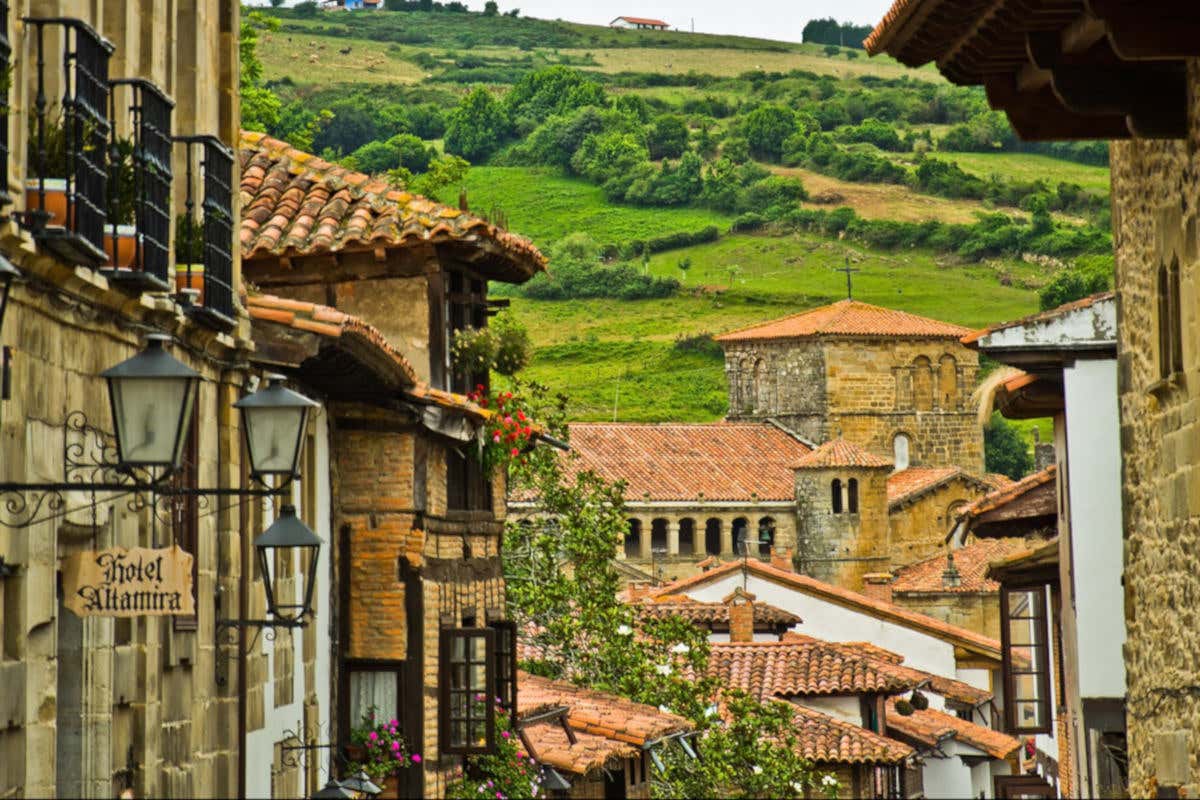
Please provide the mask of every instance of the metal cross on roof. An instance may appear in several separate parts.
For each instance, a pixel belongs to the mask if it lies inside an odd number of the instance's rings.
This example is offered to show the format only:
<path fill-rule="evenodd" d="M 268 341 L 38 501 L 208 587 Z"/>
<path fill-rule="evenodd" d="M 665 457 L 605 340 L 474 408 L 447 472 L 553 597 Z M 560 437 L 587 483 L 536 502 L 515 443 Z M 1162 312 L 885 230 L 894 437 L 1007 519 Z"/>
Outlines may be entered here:
<path fill-rule="evenodd" d="M 852 300 L 852 273 L 860 272 L 860 268 L 851 268 L 849 262 L 849 258 L 846 256 L 844 268 L 835 269 L 835 271 L 846 273 L 847 287 L 847 299 Z"/>

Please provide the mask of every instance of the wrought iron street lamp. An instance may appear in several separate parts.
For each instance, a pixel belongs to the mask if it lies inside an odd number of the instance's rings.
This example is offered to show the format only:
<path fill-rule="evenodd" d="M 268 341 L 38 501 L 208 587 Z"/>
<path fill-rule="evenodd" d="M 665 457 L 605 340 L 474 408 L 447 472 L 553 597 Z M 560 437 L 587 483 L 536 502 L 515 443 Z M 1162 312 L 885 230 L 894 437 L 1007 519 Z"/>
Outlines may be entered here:
<path fill-rule="evenodd" d="M 350 790 L 342 786 L 334 780 L 330 780 L 325 787 L 311 795 L 311 800 L 340 800 L 344 798 L 352 800 L 357 796 Z"/>
<path fill-rule="evenodd" d="M 383 789 L 371 780 L 369 775 L 360 769 L 357 773 L 341 781 L 340 786 L 345 789 L 357 794 L 369 797 L 374 797 L 382 793 Z"/>
<path fill-rule="evenodd" d="M 309 412 L 319 404 L 283 386 L 284 377 L 280 375 L 267 375 L 268 386 L 234 403 L 241 414 L 249 458 L 251 475 L 260 481 L 270 476 L 290 479 L 298 475 L 298 465 Z"/>
<path fill-rule="evenodd" d="M 293 505 L 282 505 L 279 517 L 254 542 L 266 593 L 267 609 L 273 624 L 283 626 L 301 626 L 311 613 L 312 598 L 315 587 L 321 539 L 302 521 L 298 518 Z M 275 552 L 280 550 L 295 551 L 308 555 L 307 572 L 304 577 L 303 598 L 302 603 L 282 602 L 282 598 L 277 597 L 275 583 L 280 577 L 276 568 Z"/>
<path fill-rule="evenodd" d="M 137 355 L 101 373 L 107 382 L 116 437 L 118 469 L 126 473 L 136 467 L 162 470 L 168 474 L 179 467 L 183 449 L 190 427 L 200 375 L 165 351 L 165 345 L 171 339 L 159 333 L 147 337 L 146 348 Z"/>

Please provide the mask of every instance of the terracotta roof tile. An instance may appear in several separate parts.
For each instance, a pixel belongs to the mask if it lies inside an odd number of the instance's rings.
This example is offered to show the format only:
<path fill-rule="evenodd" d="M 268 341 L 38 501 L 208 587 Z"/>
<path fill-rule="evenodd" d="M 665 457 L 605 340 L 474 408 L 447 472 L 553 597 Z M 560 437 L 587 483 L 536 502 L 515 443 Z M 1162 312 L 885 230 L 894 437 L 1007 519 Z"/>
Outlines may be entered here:
<path fill-rule="evenodd" d="M 794 719 L 793 729 L 801 742 L 799 755 L 808 760 L 819 763 L 839 763 L 858 764 L 875 763 L 898 764 L 907 759 L 915 751 L 909 746 L 861 727 L 814 710 L 791 704 L 786 704 L 791 708 Z"/>
<path fill-rule="evenodd" d="M 895 700 L 889 700 L 886 718 L 887 729 L 931 747 L 948 738 L 952 738 L 983 751 L 994 759 L 1006 759 L 1022 745 L 1020 740 L 999 731 L 993 730 L 935 709 L 915 710 L 910 716 L 901 716 L 895 708 Z"/>
<path fill-rule="evenodd" d="M 990 476 L 975 476 L 958 467 L 947 466 L 945 467 L 911 467 L 894 473 L 888 477 L 887 487 L 889 510 L 893 510 L 955 480 L 966 482 L 985 492 L 995 489 L 996 485 Z"/>
<path fill-rule="evenodd" d="M 542 764 L 577 775 L 586 775 L 596 770 L 614 766 L 620 760 L 637 754 L 640 749 L 628 743 L 609 738 L 580 731 L 575 733 L 576 743 L 571 742 L 561 724 L 556 720 L 543 720 L 521 727 L 521 732 L 529 746 L 533 757 Z"/>
<path fill-rule="evenodd" d="M 712 643 L 710 652 L 708 674 L 719 679 L 723 687 L 746 691 L 762 700 L 802 696 L 843 695 L 867 693 L 894 693 L 910 690 L 928 679 L 914 670 L 855 654 L 852 647 L 827 642 L 796 634 L 788 634 L 780 641 Z"/>
<path fill-rule="evenodd" d="M 1024 326 L 1050 320 L 1081 309 L 1087 308 L 1097 303 L 1115 298 L 1114 291 L 1099 293 L 1021 318 L 996 324 L 980 330 L 974 331 L 962 337 L 961 341 L 965 344 L 971 344 L 992 333 L 1010 328 Z"/>
<path fill-rule="evenodd" d="M 839 438 L 826 442 L 811 452 L 806 454 L 793 464 L 794 469 L 819 469 L 837 467 L 888 468 L 894 464 L 891 460 L 875 455 L 844 439 Z"/>
<path fill-rule="evenodd" d="M 1026 548 L 1025 538 L 981 538 L 952 551 L 955 566 L 961 576 L 958 586 L 944 586 L 943 575 L 948 566 L 947 555 L 939 555 L 896 569 L 892 589 L 894 593 L 993 593 L 999 591 L 999 584 L 984 577 L 988 564 Z"/>
<path fill-rule="evenodd" d="M 702 602 L 689 599 L 671 598 L 666 600 L 659 600 L 638 604 L 637 609 L 639 614 L 645 617 L 658 618 L 678 616 L 689 622 L 710 625 L 716 623 L 728 625 L 729 621 L 729 605 L 721 602 Z M 753 619 L 755 623 L 767 625 L 796 625 L 802 622 L 800 616 L 768 604 L 756 602 L 753 605 Z"/>
<path fill-rule="evenodd" d="M 386 183 L 336 165 L 259 133 L 242 132 L 240 157 L 242 170 L 240 184 L 242 219 L 239 237 L 243 259 L 287 257 L 381 248 L 400 248 L 427 243 L 464 243 L 488 254 L 476 267 L 491 267 L 489 277 L 520 282 L 545 268 L 546 259 L 531 242 L 494 226 L 482 219 L 411 193 L 388 189 Z"/>
<path fill-rule="evenodd" d="M 624 20 L 633 24 L 638 24 L 660 26 L 665 26 L 669 25 L 665 21 L 648 18 L 625 16 L 621 16 L 616 18 L 619 19 Z"/>
<path fill-rule="evenodd" d="M 732 342 L 771 339 L 787 339 L 817 337 L 863 337 L 959 339 L 971 332 L 968 328 L 900 311 L 851 300 L 844 300 L 832 304 L 779 319 L 746 327 L 715 337 L 718 342 Z"/>
<path fill-rule="evenodd" d="M 998 489 L 973 502 L 960 511 L 959 519 L 974 517 L 1008 504 L 1017 500 L 1031 491 L 1056 479 L 1057 466 L 1052 464 L 1044 469 L 1027 476 L 1016 482 Z"/>
<path fill-rule="evenodd" d="M 992 693 L 958 680 L 922 671 L 914 670 L 925 676 L 930 690 L 950 700 L 973 707 L 985 703 L 993 697 Z M 868 642 L 855 641 L 842 644 L 861 656 L 901 666 L 906 659 L 903 655 L 890 651 Z"/>
<path fill-rule="evenodd" d="M 553 680 L 523 672 L 518 675 L 518 713 L 529 713 L 529 709 L 544 708 L 550 705 L 568 707 L 567 720 L 572 729 L 610 738 L 620 736 L 620 740 L 640 746 L 661 737 L 691 729 L 691 723 L 683 717 L 663 712 L 651 706 L 634 702 L 625 698 L 576 686 L 567 682 Z"/>
<path fill-rule="evenodd" d="M 687 594 L 689 589 L 745 569 L 750 573 L 809 595 L 937 637 L 989 658 L 1000 660 L 1000 641 L 975 632 L 899 606 L 880 600 L 763 562 L 751 559 L 728 562 L 705 572 L 669 583 L 655 591 L 652 596 L 658 598 Z"/>
<path fill-rule="evenodd" d="M 706 500 L 795 500 L 795 484 L 791 465 L 810 450 L 807 446 L 770 423 L 723 422 L 690 424 L 576 423 L 569 426 L 570 448 L 580 457 L 574 461 L 574 469 L 592 469 L 608 481 L 624 480 L 627 500 L 648 499 L 653 501 L 694 500 L 702 496 Z"/>

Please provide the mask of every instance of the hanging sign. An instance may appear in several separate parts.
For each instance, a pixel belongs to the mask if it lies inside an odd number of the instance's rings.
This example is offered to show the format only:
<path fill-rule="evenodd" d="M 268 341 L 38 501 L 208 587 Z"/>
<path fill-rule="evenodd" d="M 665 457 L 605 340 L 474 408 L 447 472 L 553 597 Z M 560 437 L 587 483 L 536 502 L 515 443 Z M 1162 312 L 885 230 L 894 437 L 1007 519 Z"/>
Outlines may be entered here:
<path fill-rule="evenodd" d="M 73 553 L 66 558 L 63 570 L 64 605 L 78 616 L 101 616 L 124 617 L 178 615 L 193 615 L 195 611 L 192 580 L 193 556 L 177 547 L 159 549 L 137 548 L 130 549 L 118 548 Z"/>

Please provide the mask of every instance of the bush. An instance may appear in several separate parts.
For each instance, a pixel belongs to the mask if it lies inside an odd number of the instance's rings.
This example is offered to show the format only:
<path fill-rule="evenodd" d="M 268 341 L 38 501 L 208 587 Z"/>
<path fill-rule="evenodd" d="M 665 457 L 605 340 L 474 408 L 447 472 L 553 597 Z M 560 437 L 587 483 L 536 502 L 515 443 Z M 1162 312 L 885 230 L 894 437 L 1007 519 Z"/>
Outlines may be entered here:
<path fill-rule="evenodd" d="M 1113 275 L 1113 261 L 1111 257 L 1102 256 L 1081 259 L 1075 264 L 1065 269 L 1059 270 L 1039 292 L 1039 303 L 1041 310 L 1048 310 L 1111 288 Z"/>
<path fill-rule="evenodd" d="M 985 468 L 988 472 L 1003 474 L 1014 480 L 1019 480 L 1033 469 L 1033 459 L 1017 428 L 995 412 L 989 424 L 984 430 Z"/>
<path fill-rule="evenodd" d="M 798 123 L 795 114 L 791 109 L 777 105 L 763 105 L 748 114 L 742 121 L 741 128 L 749 147 L 751 154 L 760 159 L 776 163 L 781 162 L 784 141 L 797 131 Z"/>
<path fill-rule="evenodd" d="M 689 135 L 688 127 L 682 118 L 676 115 L 669 114 L 657 117 L 647 131 L 647 142 L 651 159 L 656 160 L 667 158 L 678 158 L 682 156 L 687 146 Z"/>
<path fill-rule="evenodd" d="M 902 152 L 911 149 L 901 138 L 892 126 L 874 118 L 867 118 L 857 125 L 843 126 L 836 131 L 834 136 L 838 141 L 846 143 L 867 143 L 875 146 L 882 150 L 894 152 Z"/>
<path fill-rule="evenodd" d="M 472 162 L 483 161 L 498 149 L 509 136 L 510 128 L 508 118 L 500 104 L 485 87 L 477 87 L 465 97 L 458 107 L 450 114 L 445 135 L 445 147 L 447 151 L 463 157 Z"/>

